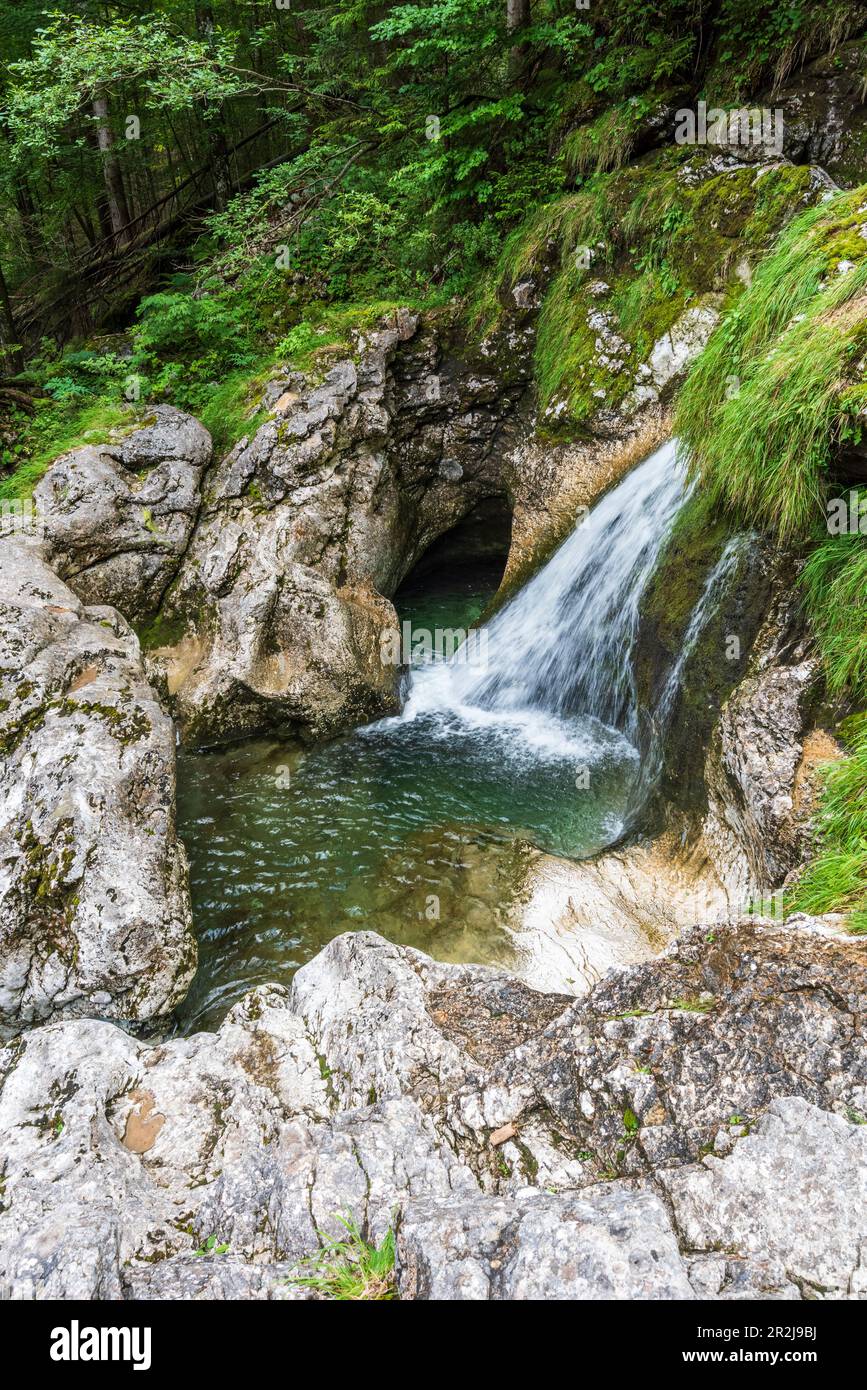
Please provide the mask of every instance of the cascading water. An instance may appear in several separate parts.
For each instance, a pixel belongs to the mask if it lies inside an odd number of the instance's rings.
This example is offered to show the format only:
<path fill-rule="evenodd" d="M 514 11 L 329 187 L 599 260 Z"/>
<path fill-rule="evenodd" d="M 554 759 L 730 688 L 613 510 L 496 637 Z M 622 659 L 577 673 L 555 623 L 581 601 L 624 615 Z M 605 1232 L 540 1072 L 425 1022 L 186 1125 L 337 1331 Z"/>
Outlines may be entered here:
<path fill-rule="evenodd" d="M 666 444 L 603 498 L 528 585 L 449 660 L 430 660 L 414 667 L 402 714 L 365 727 L 327 744 L 305 749 L 272 744 L 181 759 L 180 821 L 191 859 L 191 884 L 199 935 L 200 971 L 181 1013 L 184 1028 L 217 1023 L 229 1005 L 254 983 L 284 978 L 341 930 L 367 927 L 448 960 L 510 961 L 511 939 L 503 930 L 503 913 L 516 889 L 515 869 L 525 843 L 578 859 L 593 856 L 620 837 L 651 788 L 658 771 L 658 740 L 647 747 L 645 716 L 659 729 L 669 716 L 686 660 L 710 614 L 735 552 L 727 551 L 709 578 L 656 711 L 638 713 L 632 664 L 641 600 L 688 487 L 674 444 Z M 413 631 L 436 628 L 445 612 L 410 608 Z M 456 609 L 451 599 L 450 621 L 470 623 L 479 609 Z"/>
<path fill-rule="evenodd" d="M 708 575 L 701 595 L 693 611 L 682 640 L 679 653 L 671 668 L 653 713 L 653 718 L 657 737 L 661 737 L 668 723 L 686 665 L 695 648 L 707 622 L 714 611 L 727 581 L 731 578 L 751 537 L 745 532 L 731 538 L 727 543 L 719 559 Z"/>
<path fill-rule="evenodd" d="M 513 735 L 537 736 L 542 721 L 552 735 L 557 724 L 566 743 L 573 737 L 564 722 L 583 715 L 631 738 L 636 735 L 638 718 L 632 661 L 641 597 L 654 571 L 669 529 L 687 494 L 686 476 L 674 443 L 664 444 L 601 500 L 527 586 L 493 619 L 486 632 L 487 640 L 474 646 L 480 660 L 461 660 L 461 651 L 450 661 L 416 669 L 402 719 L 451 710 L 469 720 L 508 724 Z"/>

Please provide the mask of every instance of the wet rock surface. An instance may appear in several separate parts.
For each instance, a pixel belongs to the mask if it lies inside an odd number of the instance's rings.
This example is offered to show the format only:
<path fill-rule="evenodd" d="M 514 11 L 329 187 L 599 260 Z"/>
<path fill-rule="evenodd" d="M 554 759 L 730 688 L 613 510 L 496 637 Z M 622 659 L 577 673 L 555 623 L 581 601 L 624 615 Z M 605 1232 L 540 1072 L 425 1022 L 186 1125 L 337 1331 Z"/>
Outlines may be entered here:
<path fill-rule="evenodd" d="M 821 666 L 800 612 L 793 573 L 776 574 L 771 605 L 755 642 L 746 674 L 724 705 L 708 746 L 704 776 L 709 806 L 703 827 L 703 840 L 719 874 L 732 895 L 744 901 L 751 893 L 778 888 L 810 851 L 811 815 L 816 804 L 814 771 L 804 753 L 813 726 L 821 679 Z M 826 752 L 833 756 L 834 744 L 829 738 Z"/>
<path fill-rule="evenodd" d="M 761 104 L 781 107 L 784 113 L 783 149 L 786 157 L 798 163 L 814 163 L 825 169 L 840 186 L 853 187 L 863 182 L 867 169 L 867 106 L 864 102 L 863 74 L 864 58 L 863 40 L 841 45 L 789 77 L 777 93 L 764 96 Z"/>
<path fill-rule="evenodd" d="M 639 703 L 646 713 L 642 736 L 646 759 L 658 760 L 660 788 L 667 804 L 690 817 L 704 812 L 707 798 L 705 761 L 707 749 L 725 701 L 746 674 L 750 655 L 770 602 L 773 556 L 757 537 L 733 537 L 724 522 L 711 521 L 688 501 L 643 597 L 634 660 Z M 668 685 L 676 673 L 674 688 Z"/>
<path fill-rule="evenodd" d="M 441 965 L 367 932 L 339 937 L 298 973 L 291 989 L 260 987 L 232 1010 L 219 1032 L 147 1046 L 108 1023 L 82 1020 L 51 1024 L 14 1039 L 1 1053 L 0 1127 L 6 1136 L 0 1215 L 0 1290 L 8 1297 L 304 1297 L 291 1272 L 349 1212 L 372 1241 L 397 1228 L 397 1288 L 403 1298 L 860 1297 L 865 1289 L 861 1257 L 867 1172 L 865 1005 L 864 947 L 805 922 L 786 928 L 754 923 L 694 930 L 659 960 L 607 976 L 584 1001 L 543 994 L 492 968 Z M 212 1236 L 226 1251 L 197 1258 Z"/>
<path fill-rule="evenodd" d="M 38 544 L 8 538 L 0 543 L 0 960 L 0 1036 L 51 1017 L 95 1014 L 136 1021 L 167 1011 L 183 997 L 194 972 L 196 956 L 188 897 L 185 855 L 175 833 L 174 729 L 145 679 L 137 638 L 115 608 L 84 605 L 46 564 Z"/>

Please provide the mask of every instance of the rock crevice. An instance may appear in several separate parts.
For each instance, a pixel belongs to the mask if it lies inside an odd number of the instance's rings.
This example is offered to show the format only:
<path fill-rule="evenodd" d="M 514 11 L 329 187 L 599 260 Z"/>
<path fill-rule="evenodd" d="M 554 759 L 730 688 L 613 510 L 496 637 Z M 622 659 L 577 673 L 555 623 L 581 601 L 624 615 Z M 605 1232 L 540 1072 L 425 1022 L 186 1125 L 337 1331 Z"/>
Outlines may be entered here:
<path fill-rule="evenodd" d="M 0 1290 L 5 1297 L 310 1297 L 291 1277 L 348 1213 L 371 1241 L 397 1228 L 397 1288 L 405 1298 L 798 1298 L 805 1289 L 832 1297 L 860 1297 L 867 1291 L 860 1259 L 867 1164 L 867 1072 L 863 946 L 824 933 L 807 920 L 787 929 L 758 924 L 692 932 L 658 962 L 611 975 L 582 1002 L 537 991 L 490 967 L 444 966 L 366 932 L 339 937 L 297 974 L 292 990 L 260 987 L 232 1010 L 219 1032 L 147 1046 L 108 1023 L 83 1020 L 51 1024 L 21 1036 L 0 1051 L 0 1126 L 6 1136 L 0 1200 Z M 225 1252 L 193 1257 L 212 1235 Z"/>

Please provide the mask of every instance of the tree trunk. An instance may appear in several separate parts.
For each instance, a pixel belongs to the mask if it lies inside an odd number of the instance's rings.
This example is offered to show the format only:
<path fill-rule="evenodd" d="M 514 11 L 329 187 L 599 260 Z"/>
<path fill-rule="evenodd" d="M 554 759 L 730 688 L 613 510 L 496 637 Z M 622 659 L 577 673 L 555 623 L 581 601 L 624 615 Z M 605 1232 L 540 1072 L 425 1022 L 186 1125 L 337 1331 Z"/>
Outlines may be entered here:
<path fill-rule="evenodd" d="M 108 100 L 102 95 L 93 98 L 92 109 L 97 121 L 97 142 L 102 158 L 104 176 L 109 216 L 113 234 L 120 243 L 123 239 L 123 231 L 129 221 L 129 215 L 120 165 L 114 152 L 114 138 L 108 118 Z"/>
<path fill-rule="evenodd" d="M 508 33 L 516 35 L 529 24 L 531 16 L 531 0 L 506 0 L 506 25 Z M 514 82 L 518 82 L 523 74 L 527 63 L 527 45 L 518 41 L 511 49 L 509 60 L 510 75 Z"/>
<path fill-rule="evenodd" d="M 214 111 L 211 103 L 205 100 L 203 106 L 205 132 L 213 178 L 215 211 L 224 212 L 229 202 L 231 187 L 231 177 L 229 165 L 228 147 L 222 110 Z M 214 15 L 210 4 L 196 5 L 196 23 L 199 34 L 210 41 L 214 27 Z"/>
<path fill-rule="evenodd" d="M 511 34 L 530 23 L 530 0 L 506 0 L 506 16 L 507 32 Z"/>
<path fill-rule="evenodd" d="M 0 265 L 0 348 L 15 371 L 20 370 L 23 365 L 23 354 L 21 345 L 17 343 L 17 331 L 9 293 L 2 267 Z"/>

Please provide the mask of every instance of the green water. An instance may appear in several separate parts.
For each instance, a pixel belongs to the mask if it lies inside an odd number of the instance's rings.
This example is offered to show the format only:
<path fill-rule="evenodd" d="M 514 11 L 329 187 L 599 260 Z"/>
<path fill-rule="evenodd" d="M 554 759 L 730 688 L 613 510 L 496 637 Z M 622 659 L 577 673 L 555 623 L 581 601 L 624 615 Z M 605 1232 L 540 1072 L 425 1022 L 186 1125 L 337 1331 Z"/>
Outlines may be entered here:
<path fill-rule="evenodd" d="M 179 769 L 179 822 L 190 860 L 194 917 L 200 952 L 200 970 L 178 1016 L 182 1028 L 216 1027 L 225 1012 L 252 984 L 287 980 L 335 935 L 349 929 L 371 929 L 444 960 L 510 963 L 512 945 L 503 921 L 520 883 L 527 843 L 577 858 L 592 855 L 615 837 L 635 774 L 634 756 L 618 736 L 586 718 L 566 728 L 543 718 L 519 728 L 514 721 L 470 717 L 473 713 L 423 707 L 415 718 L 386 720 L 312 749 L 264 741 L 217 753 L 182 754 Z M 399 611 L 415 628 L 466 627 L 477 618 L 496 587 L 502 564 L 451 567 L 400 594 Z M 576 775 L 592 755 L 592 790 L 576 787 Z"/>

